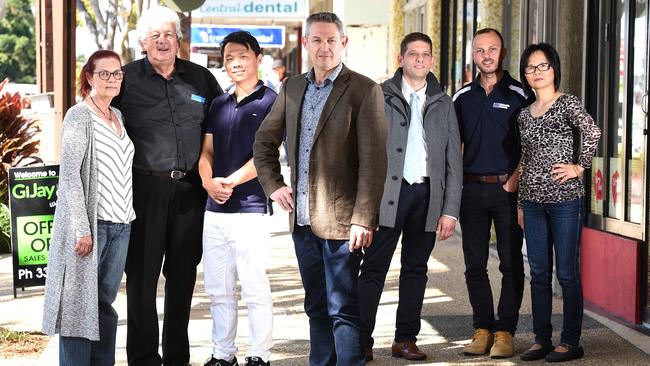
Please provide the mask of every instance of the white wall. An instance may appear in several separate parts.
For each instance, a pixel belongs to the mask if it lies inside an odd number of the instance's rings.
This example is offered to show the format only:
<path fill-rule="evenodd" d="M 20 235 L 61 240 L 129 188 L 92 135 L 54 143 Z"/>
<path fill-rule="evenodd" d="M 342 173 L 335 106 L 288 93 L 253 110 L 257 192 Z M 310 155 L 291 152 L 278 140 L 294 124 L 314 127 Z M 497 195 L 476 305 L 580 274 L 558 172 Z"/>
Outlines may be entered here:
<path fill-rule="evenodd" d="M 344 60 L 347 66 L 351 69 L 361 73 L 376 81 L 381 81 L 387 78 L 392 72 L 388 68 L 390 64 L 388 60 L 388 39 L 391 17 L 391 0 L 334 0 L 333 7 L 342 20 L 346 28 L 346 33 L 349 38 L 349 42 Z"/>
<path fill-rule="evenodd" d="M 344 1 L 345 15 L 344 24 L 349 25 L 389 25 L 391 20 L 391 0 L 350 0 Z"/>

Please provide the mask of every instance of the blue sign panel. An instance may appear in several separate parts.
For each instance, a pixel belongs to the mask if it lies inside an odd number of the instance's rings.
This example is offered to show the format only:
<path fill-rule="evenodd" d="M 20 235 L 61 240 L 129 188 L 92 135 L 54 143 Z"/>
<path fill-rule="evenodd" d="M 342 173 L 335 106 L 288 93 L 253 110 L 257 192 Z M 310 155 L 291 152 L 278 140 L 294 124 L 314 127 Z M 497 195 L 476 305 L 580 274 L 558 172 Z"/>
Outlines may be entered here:
<path fill-rule="evenodd" d="M 235 31 L 244 30 L 250 32 L 257 40 L 261 47 L 266 48 L 283 48 L 285 37 L 285 26 L 242 26 L 238 27 L 230 26 L 206 25 L 197 24 L 192 26 L 191 31 L 191 46 L 204 47 L 217 47 L 227 35 Z"/>

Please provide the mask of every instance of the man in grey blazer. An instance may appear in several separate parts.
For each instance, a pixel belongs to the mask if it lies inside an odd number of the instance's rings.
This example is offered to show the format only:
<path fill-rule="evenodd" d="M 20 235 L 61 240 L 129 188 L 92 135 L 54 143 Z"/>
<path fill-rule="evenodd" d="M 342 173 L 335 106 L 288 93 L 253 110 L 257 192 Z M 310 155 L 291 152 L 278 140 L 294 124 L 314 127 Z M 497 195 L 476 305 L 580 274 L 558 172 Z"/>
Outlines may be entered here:
<path fill-rule="evenodd" d="M 420 317 L 424 293 L 427 281 L 427 262 L 436 240 L 445 240 L 453 234 L 459 212 L 462 184 L 462 162 L 459 132 L 453 103 L 430 70 L 433 64 L 432 41 L 427 35 L 417 32 L 406 35 L 402 41 L 398 58 L 400 66 L 393 77 L 382 84 L 388 125 L 388 168 L 380 211 L 380 228 L 375 234 L 372 245 L 365 250 L 359 281 L 359 298 L 364 346 L 366 360 L 372 360 L 373 333 L 378 305 L 391 259 L 401 234 L 402 237 L 401 265 L 395 337 L 392 347 L 392 355 L 410 360 L 424 360 L 427 354 L 419 350 L 415 342 L 420 330 Z"/>
<path fill-rule="evenodd" d="M 258 130 L 253 149 L 258 178 L 267 196 L 290 213 L 290 227 L 305 293 L 305 311 L 309 317 L 311 346 L 309 363 L 314 366 L 335 364 L 349 366 L 363 365 L 357 296 L 357 281 L 362 248 L 370 245 L 377 221 L 386 168 L 386 125 L 381 87 L 369 79 L 348 69 L 341 61 L 341 53 L 347 42 L 341 21 L 334 13 L 317 13 L 307 18 L 303 43 L 314 66 L 308 73 L 286 79 L 269 113 Z M 279 149 L 286 129 L 288 160 L 291 169 L 290 186 L 286 185 L 280 173 Z"/>

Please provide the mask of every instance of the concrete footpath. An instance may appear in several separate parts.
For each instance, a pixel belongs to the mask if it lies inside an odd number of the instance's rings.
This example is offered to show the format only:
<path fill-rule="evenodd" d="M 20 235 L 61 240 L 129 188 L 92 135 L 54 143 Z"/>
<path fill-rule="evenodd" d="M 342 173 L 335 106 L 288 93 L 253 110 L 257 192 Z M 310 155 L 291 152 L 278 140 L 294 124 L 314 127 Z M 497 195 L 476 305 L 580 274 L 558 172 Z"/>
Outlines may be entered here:
<path fill-rule="evenodd" d="M 493 360 L 487 356 L 471 357 L 462 355 L 462 346 L 470 341 L 472 333 L 472 317 L 463 275 L 464 267 L 459 235 L 454 235 L 451 239 L 437 244 L 429 261 L 429 280 L 424 300 L 422 330 L 417 343 L 430 357 L 425 362 L 411 362 L 393 358 L 390 354 L 398 292 L 399 254 L 394 256 L 379 309 L 375 337 L 375 361 L 368 364 L 373 366 L 396 365 L 505 365 L 522 364 L 518 357 L 533 342 L 530 294 L 527 283 L 517 334 L 515 338 L 517 355 L 511 359 Z M 303 311 L 303 291 L 285 214 L 280 213 L 268 219 L 272 222 L 271 255 L 268 261 L 268 273 L 273 291 L 275 344 L 271 361 L 275 365 L 308 365 L 309 339 L 308 321 Z M 572 363 L 588 365 L 650 365 L 650 337 L 593 314 L 584 318 L 582 344 L 585 349 L 585 358 Z M 40 329 L 43 295 L 43 288 L 28 288 L 13 300 L 10 256 L 0 256 L 0 326 L 15 330 L 35 331 Z M 192 365 L 202 365 L 211 352 L 211 322 L 208 297 L 203 290 L 203 266 L 201 263 L 192 306 L 192 317 L 189 327 Z M 58 361 L 58 338 L 54 337 L 39 358 L 0 358 L 1 365 L 56 365 Z M 123 283 L 115 305 L 120 315 L 116 356 L 118 365 L 126 365 L 126 297 Z M 239 302 L 238 345 L 239 349 L 238 358 L 243 365 L 247 344 L 248 327 L 246 305 Z M 494 291 L 497 295 L 500 284 L 497 260 L 491 257 L 489 270 Z M 553 329 L 561 329 L 561 299 L 554 299 Z M 158 300 L 159 318 L 162 322 L 164 279 L 161 275 Z M 554 342 L 558 341 L 560 332 L 554 332 Z M 526 364 L 534 365 L 543 363 L 539 361 Z"/>

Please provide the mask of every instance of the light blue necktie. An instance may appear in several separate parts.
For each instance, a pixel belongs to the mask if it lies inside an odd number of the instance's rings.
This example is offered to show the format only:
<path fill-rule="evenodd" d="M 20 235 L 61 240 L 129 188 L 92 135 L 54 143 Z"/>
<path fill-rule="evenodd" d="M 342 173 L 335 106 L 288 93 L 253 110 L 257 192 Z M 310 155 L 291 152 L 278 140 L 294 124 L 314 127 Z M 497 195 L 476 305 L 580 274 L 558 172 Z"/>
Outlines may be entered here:
<path fill-rule="evenodd" d="M 410 184 L 421 182 L 423 174 L 422 169 L 426 155 L 424 148 L 424 133 L 422 123 L 422 115 L 417 94 L 413 92 L 410 97 L 410 106 L 411 118 L 408 133 L 408 137 L 404 163 L 403 178 Z"/>

